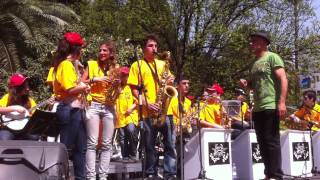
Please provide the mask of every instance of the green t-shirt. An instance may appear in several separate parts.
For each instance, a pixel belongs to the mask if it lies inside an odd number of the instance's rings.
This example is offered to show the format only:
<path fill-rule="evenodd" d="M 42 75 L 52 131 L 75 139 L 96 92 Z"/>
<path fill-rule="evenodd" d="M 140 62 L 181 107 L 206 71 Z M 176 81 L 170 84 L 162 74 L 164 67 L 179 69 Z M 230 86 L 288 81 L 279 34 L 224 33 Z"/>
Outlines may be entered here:
<path fill-rule="evenodd" d="M 280 56 L 276 54 L 268 51 L 265 55 L 256 60 L 252 66 L 250 73 L 251 77 L 252 86 L 254 90 L 254 107 L 253 111 L 256 112 L 262 111 L 268 109 L 276 109 L 277 103 L 279 99 L 280 95 L 280 81 L 275 77 L 274 70 L 280 68 L 284 68 L 284 63 Z"/>

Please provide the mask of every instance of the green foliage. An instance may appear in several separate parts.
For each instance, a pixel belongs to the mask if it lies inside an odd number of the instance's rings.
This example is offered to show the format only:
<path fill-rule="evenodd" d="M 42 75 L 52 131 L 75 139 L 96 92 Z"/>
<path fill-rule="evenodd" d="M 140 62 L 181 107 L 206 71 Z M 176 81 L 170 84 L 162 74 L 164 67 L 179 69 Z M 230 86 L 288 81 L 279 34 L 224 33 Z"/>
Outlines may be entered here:
<path fill-rule="evenodd" d="M 299 29 L 298 41 L 295 41 L 294 32 L 294 7 L 291 0 L 241 0 L 235 1 L 197 0 L 120 0 L 68 1 L 67 5 L 71 6 L 74 11 L 65 5 L 49 1 L 26 0 L 0 1 L 0 62 L 1 70 L 6 69 L 1 75 L 2 80 L 6 79 L 8 72 L 17 70 L 37 78 L 35 93 L 40 99 L 48 95 L 44 80 L 51 63 L 46 57 L 47 52 L 55 49 L 57 41 L 66 30 L 78 31 L 86 37 L 87 46 L 84 52 L 82 62 L 86 61 L 97 56 L 99 45 L 103 40 L 112 39 L 117 43 L 117 56 L 119 64 L 129 66 L 133 61 L 134 48 L 124 42 L 124 38 L 141 39 L 148 33 L 156 33 L 160 39 L 159 52 L 169 50 L 174 58 L 171 67 L 173 72 L 178 75 L 182 72 L 190 77 L 192 82 L 191 89 L 191 94 L 200 95 L 205 87 L 215 82 L 219 83 L 225 90 L 224 99 L 232 99 L 233 91 L 240 77 L 246 77 L 248 73 L 247 65 L 251 63 L 254 59 L 248 48 L 248 35 L 255 29 L 266 29 L 272 33 L 272 41 L 271 50 L 279 54 L 285 61 L 289 82 L 289 94 L 288 101 L 290 105 L 297 105 L 299 100 L 298 75 L 316 71 L 319 66 L 317 59 L 319 58 L 319 33 L 317 29 L 319 23 L 314 22 L 313 26 L 306 27 L 304 23 L 315 16 L 309 0 L 300 1 L 298 8 Z M 294 65 L 294 42 L 298 42 L 298 59 L 300 64 L 298 73 Z M 5 89 L 6 82 L 2 81 L 0 85 L 0 93 Z M 141 47 L 138 51 L 141 59 Z"/>
<path fill-rule="evenodd" d="M 10 1 L 0 1 L 0 63 L 2 74 L 1 72 L 0 94 L 3 94 L 6 89 L 7 83 L 7 77 L 16 72 L 22 73 L 32 77 L 34 86 L 33 89 L 34 90 L 36 99 L 40 99 L 50 94 L 46 87 L 45 81 L 48 70 L 52 63 L 47 58 L 47 53 L 53 50 L 58 40 L 65 31 L 70 30 L 74 30 L 78 31 L 79 26 L 74 24 L 79 22 L 80 18 L 69 8 L 61 4 L 49 2 L 32 0 L 12 0 Z"/>

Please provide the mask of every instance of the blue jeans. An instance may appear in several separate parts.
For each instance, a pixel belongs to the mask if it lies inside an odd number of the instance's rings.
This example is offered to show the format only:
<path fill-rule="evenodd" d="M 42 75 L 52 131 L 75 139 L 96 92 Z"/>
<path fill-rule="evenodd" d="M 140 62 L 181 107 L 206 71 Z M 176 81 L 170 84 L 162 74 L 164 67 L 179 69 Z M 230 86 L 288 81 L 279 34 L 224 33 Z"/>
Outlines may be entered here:
<path fill-rule="evenodd" d="M 57 112 L 56 112 L 59 125 L 60 129 L 60 142 L 66 145 L 71 159 L 73 162 L 74 169 L 75 179 L 85 179 L 85 165 L 86 143 L 86 132 L 84 124 L 84 110 L 79 108 L 74 108 L 69 105 L 70 104 L 60 103 L 57 108 Z"/>
<path fill-rule="evenodd" d="M 131 123 L 126 126 L 121 128 L 119 128 L 119 137 L 121 149 L 121 153 L 123 158 L 128 158 L 129 156 L 134 157 L 136 156 L 136 152 L 137 140 L 136 126 L 132 123 Z"/>
<path fill-rule="evenodd" d="M 144 137 L 144 142 L 146 158 L 145 164 L 146 174 L 156 174 L 156 166 L 157 160 L 155 146 L 156 136 L 158 131 L 162 133 L 164 142 L 164 176 L 167 177 L 165 176 L 175 175 L 177 170 L 176 167 L 176 153 L 175 146 L 176 140 L 175 127 L 173 123 L 172 122 L 172 117 L 167 117 L 165 122 L 163 126 L 159 128 L 155 128 L 152 124 L 152 120 L 150 119 L 145 119 L 144 122 Z"/>

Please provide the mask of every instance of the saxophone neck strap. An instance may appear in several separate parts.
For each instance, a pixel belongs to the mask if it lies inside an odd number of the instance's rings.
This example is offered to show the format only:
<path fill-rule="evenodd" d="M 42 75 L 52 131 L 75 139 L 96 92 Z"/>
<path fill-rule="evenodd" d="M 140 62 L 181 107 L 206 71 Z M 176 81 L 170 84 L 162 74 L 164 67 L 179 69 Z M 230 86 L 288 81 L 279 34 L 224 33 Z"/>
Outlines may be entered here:
<path fill-rule="evenodd" d="M 154 65 L 154 71 L 153 69 L 150 65 L 147 60 L 144 59 L 145 62 L 149 68 L 152 74 L 153 78 L 158 85 L 160 85 L 160 82 L 157 70 L 157 66 L 155 60 L 153 61 Z"/>

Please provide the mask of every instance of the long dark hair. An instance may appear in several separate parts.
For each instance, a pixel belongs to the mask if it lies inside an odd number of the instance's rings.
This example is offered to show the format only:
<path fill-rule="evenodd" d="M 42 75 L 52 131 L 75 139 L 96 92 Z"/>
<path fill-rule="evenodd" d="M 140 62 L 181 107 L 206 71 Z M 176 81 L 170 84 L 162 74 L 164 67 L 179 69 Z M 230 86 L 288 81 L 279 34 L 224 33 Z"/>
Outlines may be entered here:
<path fill-rule="evenodd" d="M 113 40 L 108 40 L 103 42 L 102 42 L 99 47 L 99 48 L 103 45 L 105 45 L 108 49 L 110 53 L 110 57 L 107 61 L 106 67 L 107 69 L 105 70 L 109 70 L 111 68 L 115 67 L 117 63 L 116 46 Z M 98 59 L 98 64 L 101 69 L 104 69 L 103 66 L 104 65 L 103 62 Z"/>
<path fill-rule="evenodd" d="M 55 57 L 54 55 L 53 61 L 54 71 L 56 72 L 57 69 L 59 65 L 62 61 L 66 59 L 69 54 L 78 55 L 80 55 L 82 47 L 77 45 L 70 45 L 67 41 L 67 40 L 63 38 L 59 41 L 57 51 L 55 53 Z"/>

